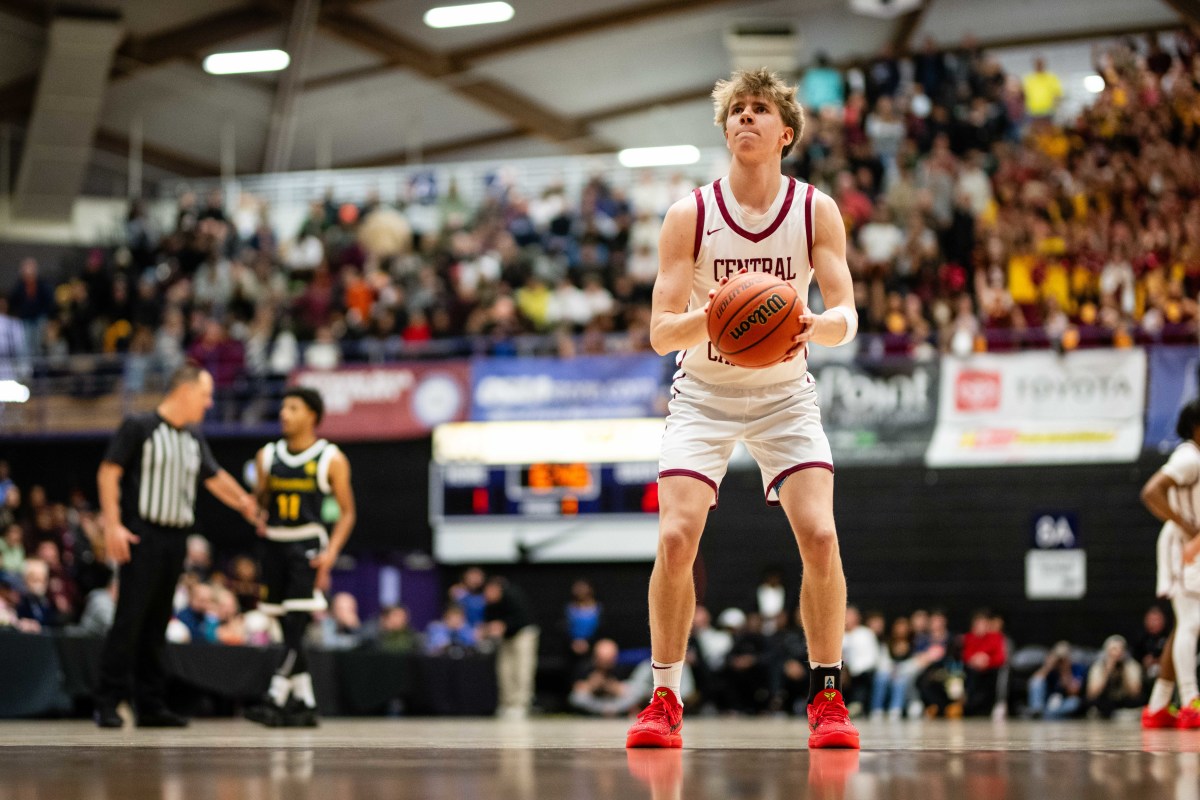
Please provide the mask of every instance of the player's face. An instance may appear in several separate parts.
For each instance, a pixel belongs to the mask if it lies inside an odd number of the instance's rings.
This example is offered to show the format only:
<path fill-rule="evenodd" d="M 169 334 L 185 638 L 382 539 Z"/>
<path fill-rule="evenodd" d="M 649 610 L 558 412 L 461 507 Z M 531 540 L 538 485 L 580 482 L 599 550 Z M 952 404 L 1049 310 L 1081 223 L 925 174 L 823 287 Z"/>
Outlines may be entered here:
<path fill-rule="evenodd" d="M 291 436 L 300 434 L 312 429 L 315 419 L 313 412 L 298 398 L 289 397 L 284 399 L 279 415 L 283 436 Z"/>
<path fill-rule="evenodd" d="M 725 127 L 726 145 L 734 155 L 745 156 L 779 154 L 784 146 L 793 140 L 794 131 L 784 125 L 777 107 L 769 99 L 757 96 L 748 95 L 735 97 L 730 105 Z"/>

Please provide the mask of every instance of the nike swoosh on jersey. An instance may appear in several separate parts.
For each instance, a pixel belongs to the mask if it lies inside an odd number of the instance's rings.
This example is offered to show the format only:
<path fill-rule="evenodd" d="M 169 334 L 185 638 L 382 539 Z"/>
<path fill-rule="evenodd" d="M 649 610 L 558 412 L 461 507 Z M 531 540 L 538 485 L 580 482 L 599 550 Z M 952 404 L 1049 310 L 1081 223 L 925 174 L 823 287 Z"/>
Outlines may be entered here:
<path fill-rule="evenodd" d="M 724 226 L 713 229 L 707 231 L 707 235 L 711 235 L 714 233 L 724 229 Z"/>

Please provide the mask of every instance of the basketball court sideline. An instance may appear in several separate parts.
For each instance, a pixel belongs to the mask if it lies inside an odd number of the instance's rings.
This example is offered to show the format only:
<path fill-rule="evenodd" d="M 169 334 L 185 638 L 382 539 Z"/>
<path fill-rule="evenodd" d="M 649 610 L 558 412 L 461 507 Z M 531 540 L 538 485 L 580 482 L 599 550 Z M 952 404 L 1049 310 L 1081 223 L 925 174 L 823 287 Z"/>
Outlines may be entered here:
<path fill-rule="evenodd" d="M 1200 800 L 1200 731 L 1142 731 L 1134 720 L 1052 723 L 1011 721 L 861 722 L 864 751 L 808 751 L 806 726 L 799 720 L 705 718 L 686 722 L 684 750 L 624 750 L 625 720 L 540 719 L 521 721 L 445 719 L 328 720 L 315 730 L 265 730 L 242 721 L 201 721 L 182 731 L 100 731 L 84 721 L 0 724 L 0 800 L 55 798 L 267 798 L 345 800 L 364 798 L 558 798 L 648 800 L 683 798 L 920 798 L 1166 798 Z"/>

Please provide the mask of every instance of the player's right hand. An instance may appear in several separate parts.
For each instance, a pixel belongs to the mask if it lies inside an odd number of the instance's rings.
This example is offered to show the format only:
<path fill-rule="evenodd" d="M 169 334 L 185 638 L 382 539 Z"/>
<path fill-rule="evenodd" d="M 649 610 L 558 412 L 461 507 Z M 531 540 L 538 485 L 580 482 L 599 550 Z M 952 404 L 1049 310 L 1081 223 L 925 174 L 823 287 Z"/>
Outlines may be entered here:
<path fill-rule="evenodd" d="M 131 557 L 130 545 L 140 543 L 140 538 L 127 529 L 124 525 L 118 523 L 114 526 L 106 526 L 104 535 L 106 554 L 108 558 L 118 564 L 128 563 Z"/>
<path fill-rule="evenodd" d="M 729 281 L 729 276 L 727 275 L 719 279 L 718 284 L 708 291 L 708 299 L 702 309 L 703 314 L 707 316 L 712 299 L 713 299 L 718 291 Z M 744 273 L 746 270 L 742 270 Z"/>

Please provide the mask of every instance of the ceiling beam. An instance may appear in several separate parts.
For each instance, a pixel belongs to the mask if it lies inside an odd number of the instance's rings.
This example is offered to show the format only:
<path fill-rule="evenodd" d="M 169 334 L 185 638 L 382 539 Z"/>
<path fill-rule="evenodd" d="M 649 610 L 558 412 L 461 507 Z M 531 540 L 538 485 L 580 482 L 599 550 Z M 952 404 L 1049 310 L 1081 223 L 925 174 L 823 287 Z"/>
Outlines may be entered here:
<path fill-rule="evenodd" d="M 49 11 L 44 4 L 35 0 L 0 0 L 0 11 L 22 20 L 44 27 L 49 21 Z"/>
<path fill-rule="evenodd" d="M 1166 3 L 1187 22 L 1192 25 L 1200 26 L 1200 0 L 1165 0 Z"/>
<path fill-rule="evenodd" d="M 645 112 L 657 108 L 710 98 L 716 79 L 712 82 L 704 85 L 602 109 L 581 116 L 577 120 L 586 126 L 636 113 Z"/>
<path fill-rule="evenodd" d="M 312 41 L 316 30 L 321 0 L 298 0 L 294 5 L 286 36 L 286 50 L 291 56 L 291 62 L 279 79 L 273 99 L 265 149 L 262 161 L 262 172 L 275 173 L 286 171 L 291 160 L 297 120 L 297 100 L 301 87 L 300 74 L 307 65 L 312 49 Z"/>
<path fill-rule="evenodd" d="M 452 93 L 472 100 L 478 105 L 512 122 L 514 126 L 544 137 L 578 153 L 596 152 L 611 148 L 611 144 L 590 137 L 585 126 L 572 119 L 562 116 L 525 95 L 488 78 L 465 75 L 467 65 L 462 60 L 432 51 L 413 41 L 380 27 L 368 19 L 347 11 L 333 11 L 321 14 L 321 25 L 327 31 L 409 69 L 428 79 L 440 82 Z"/>
<path fill-rule="evenodd" d="M 199 52 L 234 37 L 253 33 L 280 23 L 277 13 L 255 6 L 250 6 L 209 16 L 153 35 L 136 38 L 128 37 L 116 53 L 110 79 L 114 81 L 128 78 L 140 71 L 176 58 L 189 59 Z M 0 120 L 24 120 L 29 116 L 37 86 L 37 74 L 18 79 L 0 87 Z M 0 4 L 19 2 L 21 0 L 0 0 Z"/>
<path fill-rule="evenodd" d="M 191 56 L 228 40 L 261 31 L 280 24 L 281 18 L 276 12 L 256 5 L 251 5 L 211 15 L 153 35 L 128 39 L 118 51 L 118 58 L 123 65 L 114 70 L 114 79 L 125 77 L 143 67 L 155 66 L 173 59 Z"/>
<path fill-rule="evenodd" d="M 691 13 L 708 6 L 731 5 L 735 0 L 655 0 L 643 4 L 576 18 L 511 35 L 484 41 L 452 52 L 452 57 L 469 63 L 522 49 L 540 46 L 563 40 L 649 22 L 684 13 Z"/>
<path fill-rule="evenodd" d="M 927 10 L 934 0 L 925 0 L 918 8 L 899 17 L 895 23 L 890 41 L 893 53 L 898 57 L 906 55 L 909 51 L 912 38 L 919 26 Z"/>
<path fill-rule="evenodd" d="M 147 164 L 183 177 L 212 177 L 219 176 L 221 172 L 219 165 L 144 142 L 141 147 L 142 160 Z M 95 148 L 127 158 L 130 153 L 130 140 L 125 136 L 108 129 L 101 128 L 96 133 L 93 142 Z"/>
<path fill-rule="evenodd" d="M 693 12 L 704 7 L 731 4 L 736 0 L 656 0 L 642 5 L 592 15 L 478 43 L 446 54 L 437 53 L 439 75 L 447 75 L 467 70 L 472 63 L 514 51 L 548 44 L 566 39 L 647 22 L 686 12 Z M 310 81 L 304 86 L 305 92 L 390 72 L 400 67 L 414 68 L 412 59 L 389 58 L 381 64 L 350 70 Z M 343 31 L 336 30 L 337 16 L 331 12 L 323 22 L 328 22 L 329 32 L 342 35 Z M 366 45 L 361 40 L 349 39 L 353 44 Z"/>

